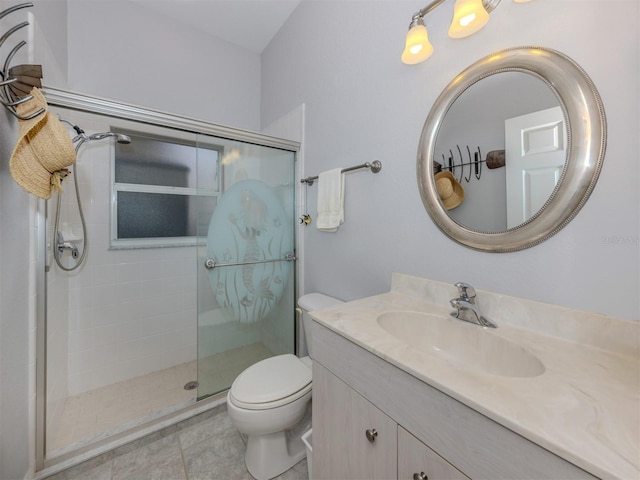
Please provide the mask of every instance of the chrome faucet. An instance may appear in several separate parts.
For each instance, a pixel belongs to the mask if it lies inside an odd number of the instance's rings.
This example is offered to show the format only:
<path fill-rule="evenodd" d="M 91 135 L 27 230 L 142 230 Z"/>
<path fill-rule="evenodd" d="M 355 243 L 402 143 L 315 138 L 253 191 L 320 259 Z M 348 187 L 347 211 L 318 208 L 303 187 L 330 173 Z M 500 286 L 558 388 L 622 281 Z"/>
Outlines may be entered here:
<path fill-rule="evenodd" d="M 472 323 L 487 327 L 497 328 L 497 324 L 482 314 L 476 300 L 476 292 L 472 286 L 461 282 L 459 282 L 454 285 L 458 288 L 459 298 L 451 299 L 450 303 L 456 310 L 451 312 L 451 316 Z"/>

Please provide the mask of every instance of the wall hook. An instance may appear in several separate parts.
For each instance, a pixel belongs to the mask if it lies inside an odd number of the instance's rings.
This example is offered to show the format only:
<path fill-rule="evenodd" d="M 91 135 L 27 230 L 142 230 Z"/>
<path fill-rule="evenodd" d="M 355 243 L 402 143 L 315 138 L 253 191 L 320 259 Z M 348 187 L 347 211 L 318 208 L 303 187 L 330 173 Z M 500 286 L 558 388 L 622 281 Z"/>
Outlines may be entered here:
<path fill-rule="evenodd" d="M 1 80 L 0 85 L 4 94 L 0 96 L 0 101 L 7 109 L 11 114 L 21 120 L 29 120 L 45 112 L 43 107 L 27 116 L 23 116 L 18 113 L 15 107 L 33 98 L 29 93 L 34 87 L 41 88 L 42 71 L 41 66 L 37 66 L 23 65 L 11 68 L 9 66 L 13 58 L 20 48 L 26 45 L 26 41 L 22 40 L 12 49 L 6 58 L 3 67 L 0 71 Z M 33 7 L 33 3 L 27 2 L 7 8 L 0 12 L 0 19 L 18 10 L 25 8 Z M 25 21 L 11 28 L 0 37 L 0 48 L 11 35 L 29 24 Z"/>

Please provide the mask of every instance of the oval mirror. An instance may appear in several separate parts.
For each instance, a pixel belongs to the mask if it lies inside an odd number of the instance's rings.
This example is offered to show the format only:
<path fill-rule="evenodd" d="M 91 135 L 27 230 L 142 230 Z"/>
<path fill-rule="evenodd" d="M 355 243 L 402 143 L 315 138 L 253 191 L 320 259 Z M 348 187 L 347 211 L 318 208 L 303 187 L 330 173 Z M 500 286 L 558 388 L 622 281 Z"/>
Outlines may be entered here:
<path fill-rule="evenodd" d="M 589 77 L 574 61 L 559 52 L 539 47 L 520 47 L 495 53 L 476 62 L 455 78 L 438 97 L 425 122 L 418 150 L 417 169 L 419 189 L 426 209 L 438 227 L 455 241 L 474 249 L 493 252 L 507 252 L 531 247 L 554 235 L 574 217 L 588 198 L 599 176 L 606 145 L 606 123 L 603 105 L 596 89 Z"/>

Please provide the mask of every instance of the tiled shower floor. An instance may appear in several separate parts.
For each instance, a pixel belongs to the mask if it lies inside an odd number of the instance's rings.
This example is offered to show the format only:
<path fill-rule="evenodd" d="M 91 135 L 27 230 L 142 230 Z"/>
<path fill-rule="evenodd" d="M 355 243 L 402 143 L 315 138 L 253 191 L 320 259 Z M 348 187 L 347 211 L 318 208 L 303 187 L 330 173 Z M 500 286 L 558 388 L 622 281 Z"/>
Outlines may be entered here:
<path fill-rule="evenodd" d="M 195 402 L 198 392 L 214 393 L 228 388 L 237 374 L 253 363 L 273 355 L 264 345 L 258 343 L 238 348 L 200 360 L 199 368 L 195 361 L 104 387 L 67 398 L 63 412 L 57 425 L 47 427 L 47 457 L 50 458 L 150 420 Z M 185 390 L 184 385 L 188 382 L 197 379 L 201 382 L 199 390 Z"/>

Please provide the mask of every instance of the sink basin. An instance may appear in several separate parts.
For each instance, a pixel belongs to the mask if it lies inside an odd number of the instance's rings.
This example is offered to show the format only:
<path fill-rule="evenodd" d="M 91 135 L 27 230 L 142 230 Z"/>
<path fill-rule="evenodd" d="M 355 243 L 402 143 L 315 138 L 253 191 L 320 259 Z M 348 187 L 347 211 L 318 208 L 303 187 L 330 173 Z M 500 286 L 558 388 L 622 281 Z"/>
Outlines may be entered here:
<path fill-rule="evenodd" d="M 535 356 L 516 344 L 497 335 L 493 329 L 481 327 L 452 317 L 405 311 L 391 311 L 377 316 L 377 323 L 389 334 L 413 348 L 429 352 L 454 364 L 493 375 L 509 377 L 534 377 L 542 374 L 545 370 L 543 363 Z"/>

